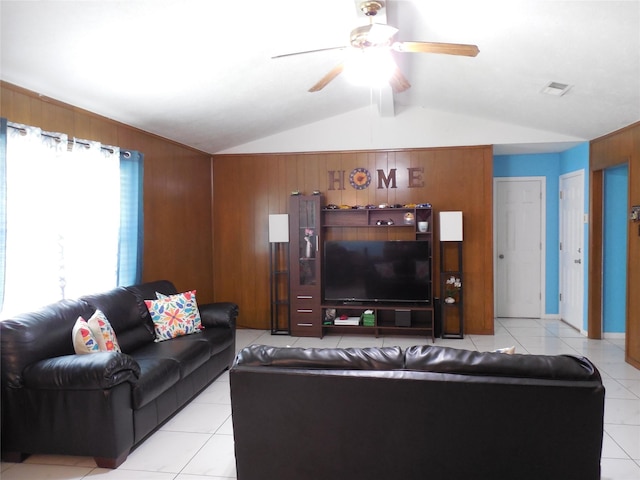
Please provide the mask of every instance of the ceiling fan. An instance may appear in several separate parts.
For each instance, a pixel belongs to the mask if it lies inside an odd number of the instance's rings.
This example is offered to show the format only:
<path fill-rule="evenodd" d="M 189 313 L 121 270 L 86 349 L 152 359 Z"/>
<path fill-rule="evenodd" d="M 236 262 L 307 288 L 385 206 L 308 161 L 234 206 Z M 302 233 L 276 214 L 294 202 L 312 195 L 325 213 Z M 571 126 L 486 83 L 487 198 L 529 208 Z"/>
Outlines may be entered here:
<path fill-rule="evenodd" d="M 364 51 L 378 50 L 383 51 L 405 53 L 434 53 L 474 57 L 480 52 L 477 45 L 445 43 L 406 41 L 408 42 L 392 41 L 393 36 L 398 32 L 397 28 L 386 24 L 374 23 L 373 19 L 384 6 L 385 1 L 377 1 L 365 1 L 359 4 L 359 8 L 370 21 L 368 25 L 360 26 L 352 30 L 350 36 L 350 47 Z M 345 62 L 342 62 L 331 70 L 309 89 L 309 92 L 316 92 L 321 90 L 345 70 Z M 395 64 L 389 82 L 394 92 L 403 92 L 412 86 Z M 339 46 L 274 56 L 273 58 L 278 58 L 324 51 L 349 48 L 349 46 Z"/>

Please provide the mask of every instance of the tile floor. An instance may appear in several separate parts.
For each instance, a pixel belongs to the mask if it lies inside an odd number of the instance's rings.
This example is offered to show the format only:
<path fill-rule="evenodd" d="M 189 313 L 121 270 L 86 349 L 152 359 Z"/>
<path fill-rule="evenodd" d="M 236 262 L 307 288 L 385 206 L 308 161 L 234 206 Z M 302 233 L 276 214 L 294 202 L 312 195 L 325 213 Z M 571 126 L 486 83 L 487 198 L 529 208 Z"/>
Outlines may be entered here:
<path fill-rule="evenodd" d="M 131 453 L 126 461 L 116 470 L 98 469 L 91 458 L 37 455 L 30 456 L 23 464 L 2 463 L 0 477 L 4 480 L 59 480 L 92 479 L 129 480 L 220 480 L 236 478 L 234 458 L 228 374 L 225 373 L 182 410 Z M 586 356 L 597 365 L 603 377 L 606 390 L 605 413 L 605 430 L 602 460 L 602 480 L 640 480 L 640 371 L 624 363 L 624 342 L 617 340 L 589 340 L 560 321 L 533 319 L 498 319 L 494 336 L 467 335 L 463 340 L 436 340 L 437 344 L 483 351 L 514 345 L 518 353 L 553 354 L 577 354 Z M 328 335 L 322 339 L 273 336 L 268 332 L 255 330 L 238 330 L 237 349 L 253 343 L 310 347 L 393 346 L 407 347 L 427 341 L 418 337 L 381 337 Z"/>

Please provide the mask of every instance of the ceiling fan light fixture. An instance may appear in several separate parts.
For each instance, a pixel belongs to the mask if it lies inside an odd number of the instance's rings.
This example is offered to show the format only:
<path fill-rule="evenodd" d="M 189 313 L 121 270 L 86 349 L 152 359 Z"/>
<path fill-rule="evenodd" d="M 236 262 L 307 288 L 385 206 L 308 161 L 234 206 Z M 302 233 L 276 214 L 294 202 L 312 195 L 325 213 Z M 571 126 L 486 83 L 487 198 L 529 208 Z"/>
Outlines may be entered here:
<path fill-rule="evenodd" d="M 551 81 L 541 90 L 541 93 L 554 96 L 561 96 L 567 93 L 571 86 L 571 85 L 561 83 L 557 82 Z"/>
<path fill-rule="evenodd" d="M 365 16 L 369 17 L 376 16 L 379 10 L 381 10 L 384 6 L 384 1 L 365 1 L 360 4 L 360 9 Z"/>
<path fill-rule="evenodd" d="M 373 87 L 380 87 L 387 85 L 396 68 L 396 65 L 388 49 L 374 48 L 376 49 L 355 49 L 344 63 L 344 74 L 346 79 L 351 83 L 355 85 Z"/>

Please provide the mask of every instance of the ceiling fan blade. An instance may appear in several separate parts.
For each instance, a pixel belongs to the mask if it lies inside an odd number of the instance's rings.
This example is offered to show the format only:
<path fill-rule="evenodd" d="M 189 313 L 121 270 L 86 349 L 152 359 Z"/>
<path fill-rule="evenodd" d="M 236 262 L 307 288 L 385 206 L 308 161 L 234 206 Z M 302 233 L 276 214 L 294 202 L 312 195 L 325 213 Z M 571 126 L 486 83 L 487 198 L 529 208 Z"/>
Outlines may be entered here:
<path fill-rule="evenodd" d="M 344 63 L 340 63 L 319 80 L 319 81 L 308 90 L 310 92 L 316 92 L 322 89 L 329 83 L 339 75 L 344 69 Z"/>
<path fill-rule="evenodd" d="M 346 46 L 341 46 L 337 47 L 331 47 L 325 48 L 306 51 L 297 52 L 272 56 L 271 59 L 274 59 L 286 57 L 306 54 L 326 51 L 335 50 L 339 50 L 344 49 L 349 47 Z"/>
<path fill-rule="evenodd" d="M 475 57 L 479 52 L 477 45 L 447 43 L 425 42 L 394 42 L 391 47 L 395 51 L 399 52 L 420 53 L 435 53 Z"/>
<path fill-rule="evenodd" d="M 396 93 L 400 93 L 405 91 L 412 86 L 397 66 L 389 80 L 390 86 L 391 84 L 392 90 Z"/>

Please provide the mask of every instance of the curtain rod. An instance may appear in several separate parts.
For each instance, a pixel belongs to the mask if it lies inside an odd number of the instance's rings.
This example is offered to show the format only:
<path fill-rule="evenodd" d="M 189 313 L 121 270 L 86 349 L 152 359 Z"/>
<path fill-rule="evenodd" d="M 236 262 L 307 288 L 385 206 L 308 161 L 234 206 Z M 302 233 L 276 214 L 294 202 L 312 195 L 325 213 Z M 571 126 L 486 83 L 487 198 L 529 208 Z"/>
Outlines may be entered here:
<path fill-rule="evenodd" d="M 73 140 L 67 140 L 67 146 L 69 150 L 74 144 L 82 145 L 88 147 L 91 145 L 87 142 L 83 142 L 74 138 Z M 7 123 L 7 127 L 12 128 L 19 131 L 22 135 L 26 135 L 27 131 L 25 128 L 21 127 L 14 126 Z M 63 140 L 58 136 L 44 132 L 41 132 L 41 135 L 48 138 L 52 138 L 59 142 Z M 113 154 L 114 152 L 113 148 L 102 146 L 100 148 L 109 152 Z M 125 150 L 123 154 L 125 158 L 129 158 L 132 154 L 130 152 Z"/>

